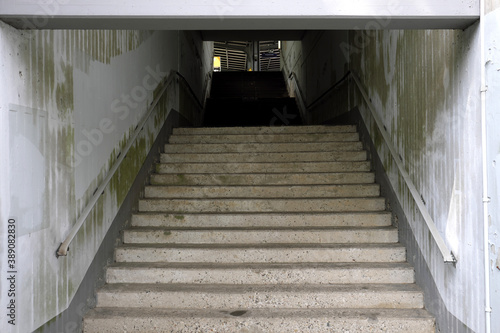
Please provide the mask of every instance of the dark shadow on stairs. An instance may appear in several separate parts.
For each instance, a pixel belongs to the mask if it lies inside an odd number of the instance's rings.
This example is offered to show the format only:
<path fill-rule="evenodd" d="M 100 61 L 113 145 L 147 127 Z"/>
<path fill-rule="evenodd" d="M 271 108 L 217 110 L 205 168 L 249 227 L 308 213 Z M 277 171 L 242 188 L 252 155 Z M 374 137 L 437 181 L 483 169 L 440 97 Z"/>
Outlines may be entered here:
<path fill-rule="evenodd" d="M 295 99 L 289 97 L 284 79 L 281 72 L 216 72 L 213 77 L 211 95 L 207 101 L 203 126 L 208 127 L 251 126 L 280 126 L 299 125 L 303 124 Z"/>

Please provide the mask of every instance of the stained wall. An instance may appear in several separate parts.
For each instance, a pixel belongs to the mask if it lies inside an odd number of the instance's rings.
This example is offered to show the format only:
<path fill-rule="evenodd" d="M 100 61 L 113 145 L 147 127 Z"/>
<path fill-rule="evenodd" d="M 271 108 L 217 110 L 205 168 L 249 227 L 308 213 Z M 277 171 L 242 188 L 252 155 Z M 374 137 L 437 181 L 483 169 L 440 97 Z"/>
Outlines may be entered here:
<path fill-rule="evenodd" d="M 55 30 L 20 31 L 0 22 L 0 87 L 0 127 L 3 134 L 0 144 L 0 222 L 0 244 L 1 280 L 11 282 L 1 284 L 0 299 L 3 309 L 12 302 L 16 305 L 11 319 L 9 310 L 0 312 L 0 332 L 30 332 L 52 320 L 68 307 L 96 253 L 168 114 L 173 108 L 193 124 L 200 121 L 200 112 L 180 105 L 188 98 L 176 79 L 161 101 L 117 172 L 101 196 L 72 243 L 67 257 L 56 258 L 56 249 L 66 237 L 101 182 L 122 151 L 164 83 L 163 79 L 172 71 L 183 71 L 188 85 L 192 84 L 195 96 L 202 98 L 203 79 L 211 69 L 211 62 L 204 61 L 212 55 L 211 43 L 203 43 L 198 34 L 174 31 L 155 32 L 151 31 Z M 15 230 L 15 256 L 8 257 L 8 238 Z"/>

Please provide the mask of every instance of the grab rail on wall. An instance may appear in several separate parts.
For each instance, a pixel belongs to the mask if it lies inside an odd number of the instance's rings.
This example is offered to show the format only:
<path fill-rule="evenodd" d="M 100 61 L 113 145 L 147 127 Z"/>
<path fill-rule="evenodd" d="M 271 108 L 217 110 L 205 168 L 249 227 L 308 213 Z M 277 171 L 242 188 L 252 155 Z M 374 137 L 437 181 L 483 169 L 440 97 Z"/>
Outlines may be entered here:
<path fill-rule="evenodd" d="M 136 141 L 145 125 L 154 114 L 154 110 L 158 103 L 165 93 L 167 89 L 176 79 L 180 79 L 185 84 L 193 98 L 202 109 L 203 107 L 203 103 L 199 101 L 186 79 L 177 71 L 171 71 L 169 75 L 163 80 L 163 87 L 158 95 L 149 106 L 144 116 L 139 123 L 124 149 L 120 154 L 118 158 L 110 169 L 79 217 L 66 238 L 59 246 L 56 252 L 56 257 L 67 256 L 69 250 L 69 246 L 77 234 L 85 223 L 86 220 L 101 196 L 123 161 L 130 149 Z M 211 77 L 207 77 L 207 81 L 208 83 Z M 206 97 L 206 92 L 204 97 Z"/>
<path fill-rule="evenodd" d="M 385 129 L 381 120 L 375 110 L 375 108 L 361 82 L 357 75 L 349 70 L 343 77 L 321 95 L 314 101 L 306 106 L 297 78 L 293 72 L 287 76 L 292 82 L 295 89 L 295 93 L 300 101 L 299 106 L 305 114 L 315 105 L 335 91 L 338 86 L 348 79 L 352 78 L 366 103 L 375 122 L 379 131 L 382 135 L 385 144 L 389 149 L 392 159 L 396 164 L 400 174 L 404 180 L 433 238 L 441 253 L 445 263 L 455 264 L 457 260 L 453 252 L 449 249 L 437 228 L 435 223 L 423 202 L 422 201 L 419 193 L 405 168 L 403 163 L 400 159 L 395 147 L 393 145 L 389 135 Z"/>

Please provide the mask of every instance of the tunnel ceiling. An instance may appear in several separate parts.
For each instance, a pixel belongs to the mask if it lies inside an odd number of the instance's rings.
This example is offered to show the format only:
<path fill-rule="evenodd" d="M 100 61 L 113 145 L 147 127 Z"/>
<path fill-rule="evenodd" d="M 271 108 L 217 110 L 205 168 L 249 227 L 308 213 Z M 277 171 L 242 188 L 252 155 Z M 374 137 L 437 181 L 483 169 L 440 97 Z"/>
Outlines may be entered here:
<path fill-rule="evenodd" d="M 0 19 L 19 29 L 111 29 L 146 30 L 276 30 L 389 29 L 462 29 L 470 25 L 478 19 L 480 14 L 479 0 L 443 0 L 425 1 L 403 0 L 340 0 L 332 1 L 318 0 L 300 1 L 276 0 L 272 1 L 264 0 L 245 1 L 239 0 L 220 0 L 216 1 L 196 0 L 150 0 L 146 1 L 132 0 L 57 0 L 51 1 L 29 0 L 16 1 L 8 0 L 0 0 Z"/>

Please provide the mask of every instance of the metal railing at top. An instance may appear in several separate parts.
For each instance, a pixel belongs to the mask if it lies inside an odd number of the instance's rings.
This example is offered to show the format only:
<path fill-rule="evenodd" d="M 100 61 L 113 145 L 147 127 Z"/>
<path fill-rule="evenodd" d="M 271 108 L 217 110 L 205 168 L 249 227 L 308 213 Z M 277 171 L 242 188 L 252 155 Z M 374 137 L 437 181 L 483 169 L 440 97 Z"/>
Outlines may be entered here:
<path fill-rule="evenodd" d="M 385 129 L 383 124 L 374 107 L 367 93 L 356 74 L 350 71 L 321 95 L 314 101 L 306 106 L 300 87 L 293 72 L 288 77 L 292 80 L 296 90 L 296 94 L 299 100 L 299 105 L 303 110 L 303 112 L 307 112 L 315 105 L 335 91 L 338 86 L 348 79 L 352 78 L 366 103 L 375 122 L 379 131 L 382 135 L 384 143 L 389 149 L 392 159 L 396 164 L 400 174 L 404 180 L 434 240 L 440 251 L 445 263 L 455 264 L 457 260 L 453 252 L 449 249 L 437 228 L 435 223 L 423 202 L 422 201 L 419 193 L 404 166 L 392 142 L 388 133 Z"/>
<path fill-rule="evenodd" d="M 117 159 L 106 175 L 102 182 L 97 189 L 77 220 L 75 224 L 71 229 L 65 240 L 61 243 L 56 252 L 56 257 L 67 256 L 69 250 L 69 246 L 77 234 L 84 224 L 89 215 L 118 169 L 132 146 L 136 141 L 144 127 L 154 113 L 155 108 L 165 92 L 175 79 L 180 78 L 188 89 L 192 98 L 196 101 L 197 105 L 203 109 L 203 103 L 199 101 L 191 87 L 185 78 L 178 71 L 171 71 L 169 75 L 163 80 L 163 86 L 160 92 L 149 106 L 145 114 L 137 126 L 123 150 L 119 155 Z M 210 78 L 207 74 L 207 85 Z M 206 98 L 206 92 L 202 98 Z"/>

